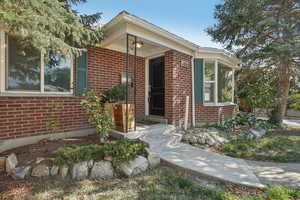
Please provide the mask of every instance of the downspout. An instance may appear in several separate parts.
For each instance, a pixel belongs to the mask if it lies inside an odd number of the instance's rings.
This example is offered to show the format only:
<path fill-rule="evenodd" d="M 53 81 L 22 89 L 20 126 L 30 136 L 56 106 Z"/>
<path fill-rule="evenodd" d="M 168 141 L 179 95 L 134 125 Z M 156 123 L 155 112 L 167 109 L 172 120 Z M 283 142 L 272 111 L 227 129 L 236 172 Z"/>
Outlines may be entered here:
<path fill-rule="evenodd" d="M 195 93 L 194 78 L 194 62 L 195 56 L 192 56 L 192 61 L 191 59 L 192 65 L 192 127 L 195 127 Z"/>

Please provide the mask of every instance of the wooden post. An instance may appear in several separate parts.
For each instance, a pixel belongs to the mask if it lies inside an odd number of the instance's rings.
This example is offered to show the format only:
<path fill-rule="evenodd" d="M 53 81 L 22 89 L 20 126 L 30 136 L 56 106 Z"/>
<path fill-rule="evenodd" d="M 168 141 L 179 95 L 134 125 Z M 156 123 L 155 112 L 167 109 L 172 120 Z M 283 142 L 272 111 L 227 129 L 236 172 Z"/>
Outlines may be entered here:
<path fill-rule="evenodd" d="M 185 110 L 186 108 L 185 113 L 185 117 L 184 126 L 184 130 L 187 130 L 188 122 L 189 107 L 189 96 L 186 96 L 186 106 Z"/>

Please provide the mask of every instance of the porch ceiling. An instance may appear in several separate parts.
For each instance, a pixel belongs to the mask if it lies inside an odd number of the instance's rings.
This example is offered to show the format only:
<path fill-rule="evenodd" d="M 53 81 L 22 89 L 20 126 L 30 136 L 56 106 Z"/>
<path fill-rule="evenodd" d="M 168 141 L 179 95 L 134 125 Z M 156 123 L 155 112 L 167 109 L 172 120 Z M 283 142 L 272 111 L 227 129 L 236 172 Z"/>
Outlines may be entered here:
<path fill-rule="evenodd" d="M 149 57 L 157 55 L 169 50 L 169 48 L 163 46 L 152 41 L 139 37 L 137 37 L 137 42 L 142 44 L 142 47 L 138 48 L 137 49 L 137 56 L 145 57 Z M 104 41 L 104 42 L 101 46 L 105 48 L 122 52 L 126 53 L 126 33 L 123 33 L 109 42 Z M 133 42 L 134 44 L 133 38 L 130 38 L 129 41 L 129 46 L 133 47 Z M 129 53 L 134 55 L 133 48 L 129 48 Z"/>

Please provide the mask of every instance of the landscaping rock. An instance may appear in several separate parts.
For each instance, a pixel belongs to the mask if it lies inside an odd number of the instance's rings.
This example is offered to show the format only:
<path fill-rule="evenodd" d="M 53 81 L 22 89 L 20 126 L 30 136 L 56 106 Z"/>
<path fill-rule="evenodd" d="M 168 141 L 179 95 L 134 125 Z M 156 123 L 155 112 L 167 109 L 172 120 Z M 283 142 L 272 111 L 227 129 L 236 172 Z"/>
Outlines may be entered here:
<path fill-rule="evenodd" d="M 31 175 L 32 176 L 36 177 L 40 177 L 49 176 L 49 167 L 47 165 L 43 164 L 41 164 L 37 165 L 37 166 L 33 168 Z"/>
<path fill-rule="evenodd" d="M 13 170 L 11 174 L 11 176 L 15 179 L 23 179 L 29 174 L 31 167 L 32 166 L 26 166 L 24 167 L 18 167 L 14 169 Z"/>
<path fill-rule="evenodd" d="M 250 130 L 247 136 L 248 139 L 257 139 L 263 137 L 265 134 L 266 136 L 267 131 L 265 129 L 259 128 L 261 129 L 250 129 Z"/>
<path fill-rule="evenodd" d="M 107 161 L 98 161 L 100 162 L 95 162 L 93 167 L 91 171 L 90 177 L 91 179 L 104 178 L 113 178 L 114 174 L 114 171 L 111 162 Z"/>
<path fill-rule="evenodd" d="M 50 171 L 50 175 L 52 176 L 56 176 L 58 174 L 59 168 L 58 166 L 52 166 L 51 170 Z"/>
<path fill-rule="evenodd" d="M 160 159 L 159 154 L 152 152 L 148 152 L 148 161 L 151 168 L 154 168 L 160 164 Z"/>
<path fill-rule="evenodd" d="M 147 159 L 141 156 L 138 156 L 135 160 L 124 163 L 123 162 L 120 166 L 120 170 L 121 168 L 122 172 L 128 176 L 133 176 L 145 171 L 148 169 L 149 164 Z"/>
<path fill-rule="evenodd" d="M 68 174 L 69 168 L 66 166 L 62 166 L 61 168 L 60 166 L 59 174 L 61 178 L 65 178 Z"/>
<path fill-rule="evenodd" d="M 39 157 L 37 157 L 36 160 L 36 162 L 34 163 L 38 164 L 45 160 L 45 158 Z"/>
<path fill-rule="evenodd" d="M 83 180 L 87 178 L 88 174 L 88 165 L 87 161 L 83 162 L 77 163 L 73 166 L 72 171 L 72 179 L 77 180 Z"/>
<path fill-rule="evenodd" d="M 10 154 L 7 158 L 5 163 L 6 165 L 6 172 L 9 174 L 11 174 L 13 170 L 14 170 L 18 163 L 18 161 L 16 155 L 14 153 Z"/>
<path fill-rule="evenodd" d="M 87 164 L 89 169 L 91 169 L 92 168 L 94 164 L 94 160 L 89 160 Z"/>

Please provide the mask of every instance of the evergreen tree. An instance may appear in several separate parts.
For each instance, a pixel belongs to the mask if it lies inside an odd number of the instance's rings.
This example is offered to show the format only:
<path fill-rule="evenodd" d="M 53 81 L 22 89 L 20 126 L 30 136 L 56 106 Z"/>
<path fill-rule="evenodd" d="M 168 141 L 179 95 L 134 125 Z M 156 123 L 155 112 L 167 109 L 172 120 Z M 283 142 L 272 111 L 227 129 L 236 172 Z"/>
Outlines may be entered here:
<path fill-rule="evenodd" d="M 83 3 L 87 0 L 0 0 L 0 29 L 7 31 L 20 37 L 25 45 L 27 44 L 36 48 L 42 51 L 47 51 L 50 49 L 65 56 L 79 55 L 83 49 L 100 42 L 103 38 L 103 33 L 99 27 L 94 27 L 97 23 L 101 16 L 101 13 L 97 13 L 90 15 L 81 15 L 70 7 L 74 4 Z"/>
<path fill-rule="evenodd" d="M 300 0 L 224 0 L 224 3 L 216 6 L 215 13 L 215 17 L 219 22 L 207 30 L 208 34 L 212 36 L 213 40 L 224 44 L 228 50 L 233 51 L 243 60 L 246 65 L 260 65 L 266 67 L 276 67 L 279 84 L 276 107 L 273 113 L 273 117 L 277 122 L 281 122 L 286 110 L 287 103 L 290 85 L 290 79 L 293 73 L 299 68 L 300 62 Z"/>

